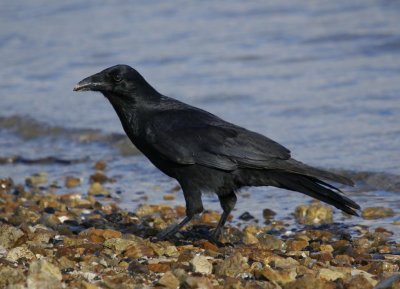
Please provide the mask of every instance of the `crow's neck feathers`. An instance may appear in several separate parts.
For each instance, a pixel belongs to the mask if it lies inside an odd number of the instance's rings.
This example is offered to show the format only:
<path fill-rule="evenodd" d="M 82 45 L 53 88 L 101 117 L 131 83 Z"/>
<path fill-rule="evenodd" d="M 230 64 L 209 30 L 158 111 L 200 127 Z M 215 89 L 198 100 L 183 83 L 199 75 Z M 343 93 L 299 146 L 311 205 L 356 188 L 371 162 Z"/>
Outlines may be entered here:
<path fill-rule="evenodd" d="M 135 137 L 139 135 L 141 130 L 145 125 L 146 118 L 141 116 L 146 115 L 146 112 L 156 108 L 160 102 L 165 97 L 160 94 L 153 88 L 149 84 L 139 89 L 121 94 L 109 93 L 105 96 L 107 97 L 117 113 L 120 119 L 124 129 L 127 134 L 135 144 Z"/>

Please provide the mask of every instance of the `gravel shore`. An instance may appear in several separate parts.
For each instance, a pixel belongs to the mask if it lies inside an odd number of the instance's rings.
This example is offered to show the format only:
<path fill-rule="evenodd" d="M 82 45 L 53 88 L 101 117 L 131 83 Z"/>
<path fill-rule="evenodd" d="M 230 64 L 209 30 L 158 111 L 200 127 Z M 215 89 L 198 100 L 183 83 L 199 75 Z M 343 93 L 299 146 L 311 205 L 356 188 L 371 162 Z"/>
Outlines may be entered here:
<path fill-rule="evenodd" d="M 332 223 L 332 209 L 320 203 L 299 206 L 291 217 L 296 218 L 302 230 L 288 232 L 284 221 L 274 219 L 274 212 L 268 209 L 264 210 L 265 224 L 250 223 L 251 215 L 241 215 L 241 225 L 228 225 L 221 238 L 221 244 L 215 244 L 207 240 L 207 231 L 215 226 L 219 218 L 219 212 L 207 211 L 171 240 L 158 242 L 152 239 L 155 234 L 184 216 L 185 208 L 166 205 L 143 205 L 133 212 L 120 209 L 109 196 L 113 194 L 103 187 L 104 182 L 113 181 L 104 174 L 105 164 L 97 163 L 95 172 L 90 179 L 91 185 L 88 192 L 80 191 L 81 179 L 66 175 L 64 186 L 77 192 L 59 194 L 60 186 L 48 185 L 46 173 L 28 177 L 25 184 L 15 184 L 11 178 L 0 179 L 0 288 L 77 288 L 81 289 L 112 288 L 280 288 L 288 289 L 301 288 L 355 288 L 400 288 L 400 242 L 392 238 L 393 233 L 382 227 L 373 230 L 365 227 L 346 229 Z M 363 218 L 380 218 L 394 215 L 393 211 L 383 208 L 368 208 L 363 211 Z M 166 201 L 173 198 L 173 194 L 164 196 Z"/>

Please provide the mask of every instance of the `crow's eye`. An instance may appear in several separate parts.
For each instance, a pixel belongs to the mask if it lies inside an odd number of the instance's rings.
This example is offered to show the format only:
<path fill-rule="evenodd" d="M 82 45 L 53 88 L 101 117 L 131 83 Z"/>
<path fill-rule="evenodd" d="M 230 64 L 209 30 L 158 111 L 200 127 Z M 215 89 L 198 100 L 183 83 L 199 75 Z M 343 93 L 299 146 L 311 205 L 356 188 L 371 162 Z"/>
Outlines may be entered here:
<path fill-rule="evenodd" d="M 116 82 L 120 82 L 122 79 L 122 78 L 120 74 L 115 74 L 114 76 L 113 74 L 113 78 Z"/>

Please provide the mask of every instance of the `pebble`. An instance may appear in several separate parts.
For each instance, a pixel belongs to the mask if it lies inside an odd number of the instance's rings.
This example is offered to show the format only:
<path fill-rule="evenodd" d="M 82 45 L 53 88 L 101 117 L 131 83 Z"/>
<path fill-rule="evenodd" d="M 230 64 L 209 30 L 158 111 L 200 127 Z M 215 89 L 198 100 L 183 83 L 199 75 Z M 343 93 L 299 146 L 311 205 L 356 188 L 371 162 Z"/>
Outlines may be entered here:
<path fill-rule="evenodd" d="M 203 274 L 207 275 L 212 273 L 213 266 L 212 265 L 208 260 L 206 257 L 202 256 L 198 255 L 200 256 L 195 256 L 190 262 L 191 267 L 194 272 Z"/>
<path fill-rule="evenodd" d="M 255 244 L 259 243 L 259 239 L 253 234 L 249 232 L 245 232 L 245 234 L 243 238 L 243 240 L 244 244 L 249 245 Z"/>
<path fill-rule="evenodd" d="M 333 289 L 337 288 L 335 283 L 331 281 L 327 281 L 323 279 L 320 279 L 316 277 L 311 274 L 305 274 L 305 275 L 287 284 L 285 284 L 284 289 Z"/>
<path fill-rule="evenodd" d="M 214 288 L 210 281 L 207 278 L 203 277 L 196 277 L 190 276 L 185 280 L 184 284 L 190 288 L 203 289 L 210 289 Z"/>
<path fill-rule="evenodd" d="M 175 200 L 176 196 L 175 198 L 175 195 L 171 194 L 165 194 L 163 197 L 163 199 L 168 201 L 173 200 Z"/>
<path fill-rule="evenodd" d="M 333 222 L 333 212 L 332 208 L 327 206 L 320 203 L 313 203 L 310 205 L 301 205 L 295 208 L 295 216 L 297 221 L 301 224 L 325 224 Z"/>
<path fill-rule="evenodd" d="M 19 229 L 15 227 L 2 223 L 0 223 L 0 246 L 4 247 L 6 249 L 12 248 L 17 242 L 20 238 L 24 236 L 24 233 Z"/>
<path fill-rule="evenodd" d="M 13 286 L 17 284 L 20 284 L 24 282 L 26 278 L 24 275 L 24 273 L 21 269 L 13 267 L 6 266 L 2 264 L 0 267 L 0 288 L 13 288 L 10 286 Z"/>
<path fill-rule="evenodd" d="M 109 196 L 110 194 L 110 192 L 105 189 L 102 185 L 102 184 L 98 182 L 93 182 L 89 188 L 88 193 L 89 195 L 104 196 Z"/>
<path fill-rule="evenodd" d="M 91 228 L 89 229 L 81 232 L 80 235 L 87 238 L 92 242 L 97 243 L 102 243 L 106 240 L 114 238 L 119 238 L 123 235 L 122 234 L 121 232 L 109 229 L 99 229 Z"/>
<path fill-rule="evenodd" d="M 286 284 L 295 280 L 297 275 L 296 270 L 295 268 L 278 270 L 275 270 L 267 266 L 265 268 L 258 272 L 258 274 L 262 275 L 264 278 L 270 281 L 274 281 L 281 285 L 282 285 Z"/>
<path fill-rule="evenodd" d="M 27 178 L 26 178 L 25 182 L 27 186 L 34 187 L 48 183 L 48 173 L 46 172 L 42 172 L 35 174 Z"/>
<path fill-rule="evenodd" d="M 381 207 L 368 207 L 362 210 L 362 217 L 365 219 L 378 219 L 383 218 L 390 217 L 394 216 L 394 212 L 393 209 L 389 208 Z"/>
<path fill-rule="evenodd" d="M 179 281 L 172 272 L 167 272 L 160 278 L 161 279 L 157 282 L 161 285 L 167 288 L 174 289 L 179 288 L 180 283 Z"/>
<path fill-rule="evenodd" d="M 113 182 L 113 179 L 107 177 L 104 173 L 100 172 L 96 172 L 90 176 L 90 182 L 93 183 L 98 183 L 103 184 L 107 182 Z"/>
<path fill-rule="evenodd" d="M 98 161 L 97 161 L 94 166 L 94 169 L 100 171 L 104 171 L 106 169 L 107 165 L 108 164 L 104 161 L 100 161 L 102 160 Z"/>
<path fill-rule="evenodd" d="M 276 212 L 270 209 L 267 208 L 263 210 L 263 216 L 265 220 L 269 220 L 273 218 L 274 218 L 274 217 L 276 214 Z"/>
<path fill-rule="evenodd" d="M 62 279 L 62 275 L 58 267 L 57 267 L 51 263 L 44 259 L 40 260 L 34 261 L 30 264 L 27 280 L 27 284 L 29 289 L 56 289 L 62 287 L 61 281 Z"/>
<path fill-rule="evenodd" d="M 296 240 L 287 240 L 286 243 L 287 251 L 301 251 L 309 245 L 308 241 L 304 240 L 298 240 L 294 239 Z"/>
<path fill-rule="evenodd" d="M 244 272 L 248 267 L 247 263 L 243 256 L 238 252 L 239 253 L 236 253 L 232 256 L 225 258 L 223 261 L 216 265 L 215 270 L 215 274 L 218 276 L 225 276 L 234 277 Z"/>
<path fill-rule="evenodd" d="M 17 261 L 21 258 L 25 258 L 29 260 L 36 259 L 35 255 L 26 247 L 28 246 L 20 246 L 18 247 L 13 248 L 7 253 L 6 258 L 6 259 L 12 262 L 16 262 Z"/>
<path fill-rule="evenodd" d="M 326 268 L 321 268 L 318 273 L 318 278 L 321 278 L 330 281 L 334 281 L 340 278 L 344 278 L 345 276 L 346 275 L 342 272 L 337 271 Z"/>
<path fill-rule="evenodd" d="M 68 188 L 74 188 L 79 186 L 80 184 L 81 186 L 81 179 L 76 177 L 71 176 L 67 176 L 65 180 L 65 187 Z"/>
<path fill-rule="evenodd" d="M 249 221 L 255 219 L 255 217 L 248 212 L 247 211 L 245 212 L 237 218 L 239 218 L 241 220 L 245 221 Z"/>
<path fill-rule="evenodd" d="M 287 246 L 286 245 L 283 241 L 276 237 L 272 235 L 264 233 L 262 233 L 257 236 L 260 245 L 263 249 L 268 250 L 281 250 L 285 248 Z"/>

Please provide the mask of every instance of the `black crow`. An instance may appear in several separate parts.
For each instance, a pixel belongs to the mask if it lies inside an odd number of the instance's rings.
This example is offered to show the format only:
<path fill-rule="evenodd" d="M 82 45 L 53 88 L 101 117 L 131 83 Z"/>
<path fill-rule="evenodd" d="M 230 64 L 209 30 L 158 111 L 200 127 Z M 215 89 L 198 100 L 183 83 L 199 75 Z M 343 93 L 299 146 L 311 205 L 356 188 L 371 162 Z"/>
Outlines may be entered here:
<path fill-rule="evenodd" d="M 125 132 L 136 147 L 161 171 L 178 181 L 182 188 L 186 203 L 186 217 L 179 223 L 158 234 L 159 239 L 163 239 L 175 233 L 192 219 L 194 215 L 203 212 L 201 196 L 203 192 L 212 192 L 217 194 L 223 211 L 219 222 L 212 235 L 216 240 L 220 234 L 229 214 L 234 207 L 237 200 L 235 192 L 243 186 L 273 186 L 302 193 L 327 203 L 351 215 L 358 215 L 355 210 L 361 208 L 358 204 L 341 194 L 340 190 L 326 181 L 330 181 L 352 186 L 353 182 L 348 178 L 323 170 L 309 166 L 292 158 L 288 149 L 276 142 L 260 134 L 230 123 L 208 112 L 163 95 L 158 92 L 134 69 L 126 65 L 116 65 L 84 79 L 75 86 L 74 91 L 99 91 L 109 100 L 119 117 Z"/>

